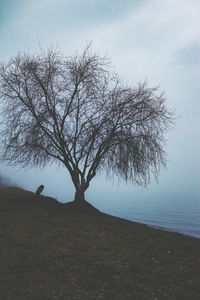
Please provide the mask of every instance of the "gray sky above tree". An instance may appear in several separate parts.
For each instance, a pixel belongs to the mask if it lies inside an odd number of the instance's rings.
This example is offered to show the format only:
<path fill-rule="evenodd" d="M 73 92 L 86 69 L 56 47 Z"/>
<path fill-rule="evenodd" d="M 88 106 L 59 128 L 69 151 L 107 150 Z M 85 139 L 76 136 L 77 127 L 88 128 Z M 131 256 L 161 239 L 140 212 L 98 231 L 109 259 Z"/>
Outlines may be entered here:
<path fill-rule="evenodd" d="M 45 48 L 51 45 L 58 45 L 66 55 L 74 54 L 74 51 L 83 49 L 87 41 L 93 41 L 93 48 L 102 55 L 106 54 L 111 60 L 116 71 L 129 83 L 147 79 L 150 86 L 160 85 L 165 91 L 170 107 L 175 109 L 178 117 L 176 129 L 168 135 L 167 150 L 169 154 L 169 159 L 167 172 L 163 171 L 160 180 L 160 186 L 167 188 L 167 186 L 176 187 L 198 192 L 199 170 L 199 114 L 200 106 L 199 101 L 200 87 L 199 83 L 200 75 L 200 33 L 200 23 L 199 18 L 200 2 L 195 0 L 161 0 L 125 1 L 59 0 L 40 0 L 30 1 L 20 0 L 16 1 L 6 0 L 0 0 L 0 60 L 6 60 L 19 51 L 37 52 L 40 47 Z M 6 168 L 2 165 L 0 173 L 4 172 L 8 175 L 15 177 L 14 169 Z"/>

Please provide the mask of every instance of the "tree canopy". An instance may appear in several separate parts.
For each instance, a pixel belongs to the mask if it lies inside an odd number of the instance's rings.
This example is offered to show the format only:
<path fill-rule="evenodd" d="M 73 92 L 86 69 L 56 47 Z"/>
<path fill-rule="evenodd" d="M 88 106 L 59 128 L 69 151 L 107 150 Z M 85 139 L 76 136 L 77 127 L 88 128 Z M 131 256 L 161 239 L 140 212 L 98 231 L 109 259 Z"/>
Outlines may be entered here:
<path fill-rule="evenodd" d="M 8 62 L 0 64 L 0 97 L 2 105 L 2 112 L 3 124 L 1 133 L 2 157 L 10 163 L 25 166 L 43 166 L 53 161 L 61 163 L 68 169 L 76 190 L 75 200 L 84 200 L 84 192 L 89 186 L 90 182 L 97 172 L 101 170 L 112 176 L 116 175 L 140 185 L 149 183 L 151 173 L 157 176 L 161 166 L 165 166 L 166 156 L 164 149 L 164 134 L 169 129 L 172 122 L 172 112 L 167 108 L 165 96 L 156 88 L 149 88 L 146 82 L 131 86 L 123 82 L 116 73 L 112 71 L 111 66 L 107 59 L 94 53 L 87 46 L 83 53 L 68 57 L 53 49 L 33 55 L 22 52 Z"/>

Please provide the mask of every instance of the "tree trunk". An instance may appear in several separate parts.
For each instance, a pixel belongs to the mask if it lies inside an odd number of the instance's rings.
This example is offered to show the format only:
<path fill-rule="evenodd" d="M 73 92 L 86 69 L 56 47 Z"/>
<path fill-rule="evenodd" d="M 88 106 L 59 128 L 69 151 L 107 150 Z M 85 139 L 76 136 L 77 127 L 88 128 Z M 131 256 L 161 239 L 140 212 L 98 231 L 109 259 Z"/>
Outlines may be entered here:
<path fill-rule="evenodd" d="M 75 193 L 75 196 L 74 201 L 77 203 L 82 204 L 86 202 L 85 197 L 84 190 L 80 189 L 77 189 Z"/>

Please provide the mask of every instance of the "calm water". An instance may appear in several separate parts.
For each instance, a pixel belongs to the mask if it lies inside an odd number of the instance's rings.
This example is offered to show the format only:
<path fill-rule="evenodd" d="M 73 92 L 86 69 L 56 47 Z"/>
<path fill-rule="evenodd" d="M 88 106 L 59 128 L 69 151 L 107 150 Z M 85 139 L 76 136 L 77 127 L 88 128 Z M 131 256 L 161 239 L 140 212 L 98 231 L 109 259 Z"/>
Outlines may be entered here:
<path fill-rule="evenodd" d="M 153 196 L 152 191 L 145 191 L 138 193 L 136 197 L 131 196 L 130 194 L 126 194 L 126 200 L 120 201 L 124 198 L 119 191 L 111 195 L 113 200 L 108 201 L 97 198 L 95 202 L 91 202 L 104 212 L 133 221 L 139 222 L 166 230 L 173 231 L 199 238 L 200 238 L 200 202 L 197 195 L 193 195 L 177 194 L 172 193 L 171 197 L 168 195 L 160 195 L 159 193 Z"/>
<path fill-rule="evenodd" d="M 114 215 L 122 217 L 132 221 L 136 221 L 163 229 L 171 231 L 175 231 L 187 235 L 200 238 L 200 213 L 197 211 L 184 212 L 184 211 L 171 210 L 165 211 L 167 210 L 153 211 L 155 210 L 143 211 L 140 207 L 121 212 L 113 212 Z"/>

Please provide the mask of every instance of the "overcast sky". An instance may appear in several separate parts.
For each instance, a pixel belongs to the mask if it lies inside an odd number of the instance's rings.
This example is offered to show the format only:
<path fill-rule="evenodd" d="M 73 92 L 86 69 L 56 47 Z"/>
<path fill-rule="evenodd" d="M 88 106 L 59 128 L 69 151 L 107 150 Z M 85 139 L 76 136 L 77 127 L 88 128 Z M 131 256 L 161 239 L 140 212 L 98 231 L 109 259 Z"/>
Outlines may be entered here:
<path fill-rule="evenodd" d="M 136 197 L 154 197 L 155 193 L 170 194 L 173 198 L 191 195 L 198 198 L 199 193 L 200 145 L 199 125 L 200 99 L 200 0 L 131 0 L 121 1 L 111 0 L 0 0 L 0 60 L 6 60 L 20 51 L 27 51 L 36 53 L 40 47 L 57 46 L 67 55 L 73 54 L 76 50 L 81 51 L 88 41 L 93 41 L 93 48 L 101 55 L 106 54 L 111 60 L 116 71 L 131 84 L 147 79 L 150 86 L 160 85 L 167 97 L 169 107 L 176 110 L 177 119 L 175 129 L 168 134 L 167 146 L 168 158 L 167 170 L 162 170 L 158 185 L 153 180 L 151 185 L 147 191 L 140 191 L 137 187 L 125 186 L 122 182 L 114 186 L 112 181 L 105 181 L 103 176 L 96 178 L 88 194 L 89 198 L 98 198 L 101 193 L 105 199 L 108 192 L 117 193 L 116 197 L 129 200 Z M 72 198 L 73 189 L 66 171 L 53 166 L 40 170 L 27 170 L 8 167 L 1 163 L 0 175 L 6 177 L 24 187 L 33 190 L 42 183 L 46 186 L 46 192 L 62 200 Z"/>

